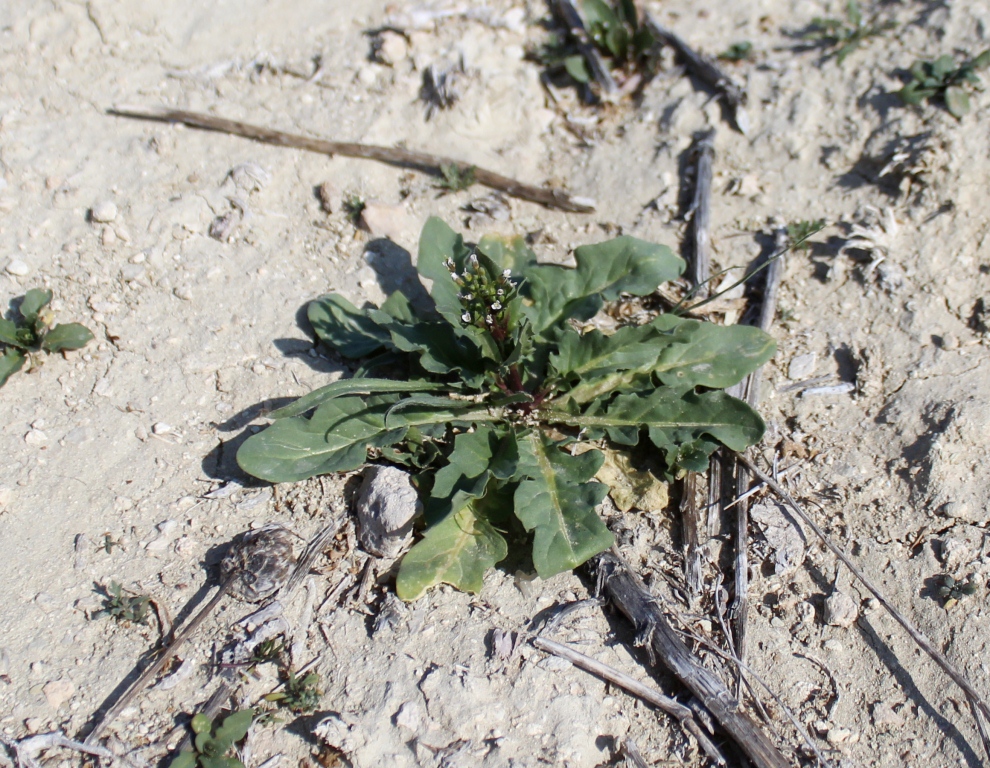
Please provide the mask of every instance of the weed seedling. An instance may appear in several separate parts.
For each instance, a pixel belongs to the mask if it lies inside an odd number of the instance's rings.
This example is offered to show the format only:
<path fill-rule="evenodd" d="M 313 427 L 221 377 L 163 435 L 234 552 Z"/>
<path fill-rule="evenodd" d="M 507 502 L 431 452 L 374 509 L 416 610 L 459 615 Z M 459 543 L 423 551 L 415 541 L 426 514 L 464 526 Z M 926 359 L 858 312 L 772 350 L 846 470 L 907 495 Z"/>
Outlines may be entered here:
<path fill-rule="evenodd" d="M 227 756 L 236 743 L 244 739 L 255 717 L 255 710 L 249 709 L 235 712 L 225 718 L 219 728 L 203 713 L 196 714 L 192 719 L 191 726 L 195 736 L 192 749 L 180 752 L 169 764 L 169 768 L 209 768 L 244 768 L 243 763 L 236 757 Z"/>
<path fill-rule="evenodd" d="M 315 673 L 310 673 L 301 678 L 296 677 L 292 670 L 286 670 L 283 690 L 265 696 L 264 700 L 288 709 L 297 714 L 309 713 L 315 710 L 322 696 L 322 691 L 318 689 L 319 681 L 319 675 Z"/>
<path fill-rule="evenodd" d="M 353 225 L 357 226 L 360 220 L 362 214 L 366 206 L 364 199 L 360 195 L 354 194 L 347 194 L 344 198 L 342 205 L 343 210 L 347 218 Z"/>
<path fill-rule="evenodd" d="M 638 71 L 648 73 L 654 68 L 653 51 L 656 45 L 656 38 L 643 22 L 632 0 L 580 0 L 579 4 L 592 43 L 614 70 L 628 76 Z M 534 56 L 549 69 L 563 69 L 575 81 L 587 85 L 592 79 L 590 67 L 576 45 L 564 34 L 555 34 Z"/>
<path fill-rule="evenodd" d="M 807 239 L 825 227 L 826 222 L 824 218 L 815 220 L 801 220 L 787 224 L 787 235 L 795 251 L 807 251 L 810 247 Z"/>
<path fill-rule="evenodd" d="M 682 273 L 686 264 L 668 248 L 627 236 L 575 249 L 576 268 L 539 263 L 523 239 L 488 236 L 472 245 L 434 217 L 421 234 L 417 270 L 431 285 L 432 306 L 414 306 L 403 293 L 393 292 L 379 308 L 359 309 L 337 293 L 311 302 L 307 314 L 319 338 L 358 365 L 353 377 L 327 385 L 270 414 L 274 424 L 243 442 L 236 459 L 248 474 L 273 482 L 294 482 L 319 474 L 355 470 L 372 460 L 409 466 L 424 503 L 425 534 L 402 559 L 397 582 L 398 596 L 410 601 L 440 582 L 478 593 L 485 571 L 508 556 L 510 544 L 531 558 L 538 575 L 545 578 L 578 566 L 613 544 L 613 536 L 596 511 L 610 487 L 593 480 L 606 462 L 605 451 L 627 453 L 640 445 L 661 459 L 656 471 L 668 479 L 707 469 L 710 454 L 721 445 L 740 451 L 759 440 L 765 425 L 753 408 L 723 392 L 773 355 L 774 341 L 760 330 L 745 326 L 724 327 L 668 313 L 608 335 L 586 324 L 608 303 L 629 295 L 645 296 Z"/>
<path fill-rule="evenodd" d="M 475 182 L 475 169 L 472 165 L 467 167 L 462 170 L 460 166 L 454 163 L 446 165 L 441 165 L 440 167 L 443 177 L 438 183 L 438 187 L 447 191 L 456 192 L 465 190 L 472 186 Z"/>
<path fill-rule="evenodd" d="M 724 51 L 718 55 L 718 59 L 731 62 L 752 61 L 755 57 L 755 52 L 752 43 L 748 41 L 741 41 L 732 44 Z"/>
<path fill-rule="evenodd" d="M 831 55 L 835 55 L 839 65 L 864 42 L 894 28 L 896 24 L 891 21 L 877 23 L 875 19 L 869 23 L 865 22 L 858 4 L 855 0 L 849 0 L 846 6 L 846 20 L 816 17 L 812 21 L 809 29 L 802 35 L 805 39 L 817 42 L 823 46 L 832 49 Z"/>
<path fill-rule="evenodd" d="M 975 594 L 977 590 L 977 585 L 971 578 L 964 582 L 956 581 L 956 579 L 950 575 L 944 575 L 941 579 L 942 584 L 938 589 L 938 595 L 945 600 L 944 607 L 947 610 L 964 598 Z"/>
<path fill-rule="evenodd" d="M 261 664 L 268 663 L 280 663 L 285 649 L 284 642 L 278 638 L 270 638 L 257 645 L 247 663 L 249 668 L 253 668 Z"/>
<path fill-rule="evenodd" d="M 970 102 L 966 86 L 976 86 L 980 84 L 980 79 L 976 73 L 990 65 L 990 48 L 956 68 L 951 55 L 944 55 L 933 61 L 917 60 L 910 69 L 911 80 L 897 93 L 905 104 L 917 105 L 928 99 L 940 99 L 950 113 L 959 120 L 970 111 Z"/>
<path fill-rule="evenodd" d="M 80 349 L 94 338 L 92 332 L 83 325 L 76 323 L 51 325 L 55 316 L 49 307 L 53 295 L 50 290 L 32 289 L 27 292 L 21 301 L 18 320 L 0 318 L 0 344 L 3 348 L 3 353 L 0 357 L 0 387 L 4 384 L 11 375 L 21 369 L 29 361 L 29 372 L 39 368 L 43 363 L 42 353 L 49 354 L 60 351 Z"/>
<path fill-rule="evenodd" d="M 109 616 L 121 622 L 127 623 L 148 624 L 150 597 L 143 595 L 133 595 L 125 594 L 122 585 L 115 581 L 111 581 L 109 587 L 102 587 L 105 601 L 104 607 L 93 616 Z"/>

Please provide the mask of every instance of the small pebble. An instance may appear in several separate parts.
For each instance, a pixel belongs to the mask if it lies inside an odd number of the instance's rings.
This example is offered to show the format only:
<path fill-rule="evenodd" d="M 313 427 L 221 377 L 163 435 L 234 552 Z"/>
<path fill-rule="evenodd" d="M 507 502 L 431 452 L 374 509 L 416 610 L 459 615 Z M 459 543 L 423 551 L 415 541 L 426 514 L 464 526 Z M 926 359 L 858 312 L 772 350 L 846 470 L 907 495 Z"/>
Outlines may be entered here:
<path fill-rule="evenodd" d="M 143 426 L 139 426 L 134 430 L 135 437 L 143 442 L 147 440 L 149 436 L 147 429 Z"/>
<path fill-rule="evenodd" d="M 95 205 L 91 211 L 91 217 L 93 221 L 100 223 L 110 223 L 116 218 L 118 211 L 117 206 L 111 201 L 104 201 Z"/>
<path fill-rule="evenodd" d="M 817 356 L 814 351 L 794 357 L 789 363 L 787 376 L 792 380 L 798 380 L 810 377 L 813 373 L 816 366 Z"/>
<path fill-rule="evenodd" d="M 156 435 L 161 435 L 168 434 L 173 429 L 170 425 L 164 422 L 157 422 L 152 427 L 152 432 Z"/>
<path fill-rule="evenodd" d="M 25 442 L 30 445 L 37 446 L 44 445 L 48 440 L 48 436 L 42 431 L 37 429 L 33 429 L 25 434 L 24 439 Z"/>
<path fill-rule="evenodd" d="M 23 261 L 19 259 L 12 259 L 6 267 L 7 273 L 14 276 L 27 276 L 30 272 L 30 267 Z"/>
<path fill-rule="evenodd" d="M 191 290 L 188 286 L 178 286 L 173 290 L 174 295 L 178 298 L 185 301 L 191 301 L 193 297 Z"/>
<path fill-rule="evenodd" d="M 116 233 L 112 227 L 107 226 L 103 228 L 101 236 L 101 243 L 105 246 L 111 246 L 117 241 L 117 237 Z"/>
<path fill-rule="evenodd" d="M 379 34 L 374 43 L 374 54 L 377 61 L 388 66 L 393 66 L 407 57 L 408 53 L 408 44 L 404 36 L 391 30 L 385 30 Z"/>

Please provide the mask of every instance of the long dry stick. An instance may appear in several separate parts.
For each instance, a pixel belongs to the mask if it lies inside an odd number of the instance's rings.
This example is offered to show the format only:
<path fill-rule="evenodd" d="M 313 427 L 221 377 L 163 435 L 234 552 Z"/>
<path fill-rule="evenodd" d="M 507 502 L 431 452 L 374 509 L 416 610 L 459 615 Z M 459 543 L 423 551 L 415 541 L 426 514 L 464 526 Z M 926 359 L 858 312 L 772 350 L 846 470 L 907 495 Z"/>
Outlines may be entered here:
<path fill-rule="evenodd" d="M 88 745 L 94 744 L 103 731 L 147 684 L 158 675 L 183 644 L 212 612 L 227 593 L 236 579 L 243 574 L 236 572 L 225 580 L 212 598 L 188 624 L 176 635 L 171 643 L 161 651 L 159 656 L 121 696 L 114 705 L 110 707 L 89 733 L 83 742 Z"/>
<path fill-rule="evenodd" d="M 533 186 L 459 160 L 407 149 L 319 139 L 285 132 L 205 114 L 167 108 L 128 106 L 122 106 L 108 110 L 111 115 L 167 122 L 177 122 L 193 127 L 235 135 L 265 143 L 305 150 L 330 156 L 339 155 L 376 160 L 390 165 L 414 169 L 437 176 L 442 175 L 442 169 L 453 167 L 463 174 L 472 173 L 476 182 L 514 197 L 570 212 L 588 213 L 595 210 L 593 201 L 573 196 L 561 189 Z"/>
<path fill-rule="evenodd" d="M 690 605 L 695 605 L 700 596 L 703 584 L 702 577 L 699 511 L 697 501 L 697 488 L 699 475 L 695 472 L 688 472 L 682 483 L 682 497 L 680 506 L 684 543 L 684 565 L 686 589 Z"/>
<path fill-rule="evenodd" d="M 690 211 L 692 215 L 693 248 L 691 270 L 691 278 L 695 286 L 694 298 L 705 299 L 709 294 L 709 279 L 711 268 L 711 218 L 712 178 L 714 154 L 714 144 L 715 130 L 710 130 L 700 136 L 695 147 L 697 160 L 694 195 Z"/>
<path fill-rule="evenodd" d="M 745 468 L 735 464 L 735 494 L 738 504 L 735 515 L 736 527 L 735 535 L 736 555 L 734 570 L 734 596 L 729 615 L 735 628 L 735 639 L 736 653 L 741 662 L 746 662 L 748 646 L 748 596 L 749 574 L 748 554 L 749 532 L 749 501 L 743 496 L 749 491 L 750 477 Z M 785 254 L 771 260 L 765 274 L 765 286 L 757 326 L 765 332 L 769 332 L 776 313 L 777 299 L 785 265 Z M 730 393 L 741 397 L 754 408 L 758 406 L 761 394 L 762 368 L 751 373 L 735 388 L 730 388 Z M 777 231 L 775 239 L 775 251 L 779 252 L 787 246 L 787 230 L 782 228 Z M 740 664 L 737 668 L 736 694 L 741 694 L 744 667 Z"/>
<path fill-rule="evenodd" d="M 689 71 L 718 93 L 724 102 L 732 112 L 735 125 L 742 134 L 746 135 L 750 129 L 749 119 L 744 107 L 746 99 L 746 91 L 721 69 L 715 61 L 697 52 L 675 33 L 659 24 L 650 14 L 645 14 L 646 27 L 660 40 L 672 46 L 684 60 Z"/>
<path fill-rule="evenodd" d="M 594 561 L 601 588 L 634 626 L 639 636 L 659 659 L 697 698 L 726 732 L 730 735 L 757 768 L 790 768 L 790 764 L 759 726 L 742 711 L 739 704 L 719 678 L 702 664 L 672 628 L 657 602 L 640 580 L 614 550 L 598 556 Z"/>
<path fill-rule="evenodd" d="M 720 765 L 726 765 L 726 758 L 710 740 L 699 727 L 690 708 L 660 693 L 654 689 L 619 671 L 565 645 L 541 636 L 532 639 L 532 644 L 538 649 L 570 661 L 573 665 L 617 686 L 665 712 L 678 720 L 683 728 L 692 734 L 706 753 Z"/>
<path fill-rule="evenodd" d="M 986 718 L 990 719 L 990 708 L 979 693 L 972 685 L 933 644 L 927 637 L 923 634 L 902 614 L 888 600 L 867 578 L 849 557 L 831 541 L 824 532 L 783 487 L 776 482 L 768 475 L 760 470 L 746 454 L 736 453 L 736 458 L 748 468 L 752 474 L 761 480 L 784 500 L 801 520 L 810 527 L 832 553 L 843 563 L 911 637 L 918 646 L 922 648 L 965 693 L 976 715 L 982 714 Z M 984 739 L 984 747 L 990 760 L 990 740 Z M 982 740 L 984 728 L 977 719 Z"/>

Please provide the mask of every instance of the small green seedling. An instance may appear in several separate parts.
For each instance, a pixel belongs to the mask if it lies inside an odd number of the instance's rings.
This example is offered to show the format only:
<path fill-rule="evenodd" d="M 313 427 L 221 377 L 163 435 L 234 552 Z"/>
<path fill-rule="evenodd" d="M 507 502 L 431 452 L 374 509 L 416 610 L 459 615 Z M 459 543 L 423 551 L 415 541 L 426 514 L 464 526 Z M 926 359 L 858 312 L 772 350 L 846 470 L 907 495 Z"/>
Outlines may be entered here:
<path fill-rule="evenodd" d="M 320 677 L 315 673 L 310 673 L 301 678 L 296 677 L 292 670 L 287 670 L 282 691 L 269 694 L 264 697 L 265 701 L 274 703 L 291 711 L 298 714 L 310 713 L 316 709 L 322 696 L 322 691 L 318 688 Z"/>
<path fill-rule="evenodd" d="M 734 42 L 724 51 L 718 55 L 718 59 L 732 62 L 751 61 L 755 59 L 755 53 L 752 42 L 747 41 Z"/>
<path fill-rule="evenodd" d="M 787 224 L 787 235 L 792 247 L 796 251 L 806 251 L 811 247 L 807 240 L 826 226 L 826 219 L 818 219 L 816 220 L 801 220 Z"/>
<path fill-rule="evenodd" d="M 911 80 L 897 93 L 906 105 L 917 105 L 928 99 L 941 99 L 950 113 L 959 120 L 970 111 L 970 101 L 966 86 L 978 86 L 981 82 L 976 73 L 990 65 L 990 48 L 974 58 L 970 59 L 957 68 L 951 55 L 944 55 L 933 61 L 917 60 L 910 69 Z"/>
<path fill-rule="evenodd" d="M 356 226 L 359 222 L 362 214 L 366 206 L 365 200 L 358 194 L 347 194 L 344 198 L 342 205 L 343 210 L 348 220 Z"/>
<path fill-rule="evenodd" d="M 835 55 L 839 65 L 864 42 L 894 28 L 896 24 L 891 21 L 879 23 L 875 20 L 867 23 L 864 19 L 858 4 L 855 0 L 848 0 L 846 7 L 846 20 L 816 17 L 812 21 L 810 27 L 803 37 L 816 42 L 832 50 L 830 55 Z"/>
<path fill-rule="evenodd" d="M 279 664 L 286 649 L 284 642 L 279 638 L 269 638 L 258 645 L 254 650 L 250 658 L 248 659 L 247 666 L 251 669 L 261 664 L 268 663 L 274 663 Z"/>
<path fill-rule="evenodd" d="M 944 599 L 944 607 L 947 611 L 958 602 L 964 598 L 975 594 L 978 588 L 976 583 L 971 578 L 964 582 L 958 581 L 950 575 L 944 575 L 941 579 L 942 584 L 937 590 L 940 597 Z"/>
<path fill-rule="evenodd" d="M 102 587 L 105 599 L 105 606 L 93 616 L 109 616 L 121 622 L 128 623 L 147 624 L 149 616 L 150 597 L 143 595 L 135 595 L 125 594 L 122 585 L 115 581 L 111 581 L 109 587 Z"/>
<path fill-rule="evenodd" d="M 168 768 L 209 768 L 244 768 L 243 763 L 236 757 L 227 756 L 236 743 L 244 739 L 255 717 L 255 710 L 248 709 L 235 712 L 225 718 L 219 728 L 203 713 L 196 714 L 192 719 L 191 726 L 195 736 L 192 749 L 181 751 L 171 762 Z"/>
<path fill-rule="evenodd" d="M 682 273 L 686 264 L 668 248 L 627 236 L 575 249 L 576 268 L 540 263 L 521 237 L 484 236 L 477 244 L 467 243 L 440 219 L 431 218 L 421 234 L 417 270 L 431 285 L 432 306 L 415 306 L 401 292 L 392 293 L 381 306 L 358 309 L 341 295 L 330 294 L 310 303 L 307 314 L 319 339 L 358 365 L 352 378 L 331 383 L 268 415 L 275 423 L 242 443 L 236 460 L 247 473 L 270 482 L 296 482 L 319 474 L 357 470 L 368 462 L 386 461 L 412 469 L 424 506 L 425 534 L 401 561 L 397 582 L 398 596 L 411 601 L 441 582 L 478 593 L 486 570 L 508 557 L 510 546 L 529 559 L 543 579 L 576 567 L 611 546 L 615 539 L 596 511 L 610 487 L 594 480 L 607 460 L 602 448 L 625 454 L 637 448 L 658 457 L 665 480 L 708 469 L 709 455 L 721 445 L 740 451 L 762 438 L 764 423 L 750 405 L 723 392 L 773 355 L 774 340 L 758 329 L 739 325 L 724 327 L 670 313 L 606 334 L 586 323 L 608 303 L 630 296 L 646 296 Z"/>
<path fill-rule="evenodd" d="M 656 45 L 656 39 L 641 18 L 632 0 L 580 0 L 579 4 L 590 37 L 596 48 L 607 60 L 612 69 L 622 71 L 629 75 L 637 71 L 650 71 L 653 67 L 652 53 Z M 563 68 L 572 79 L 585 85 L 592 80 L 591 69 L 576 45 L 564 34 L 555 34 L 536 56 L 548 69 Z"/>
<path fill-rule="evenodd" d="M 458 164 L 454 163 L 439 166 L 443 177 L 438 183 L 438 187 L 445 190 L 455 192 L 462 191 L 467 189 L 476 183 L 474 166 L 468 166 L 462 169 Z"/>
<path fill-rule="evenodd" d="M 7 379 L 30 361 L 29 372 L 40 367 L 43 362 L 42 353 L 48 354 L 61 351 L 80 349 L 94 338 L 92 332 L 83 325 L 76 323 L 51 325 L 55 316 L 49 307 L 53 295 L 50 290 L 32 289 L 26 293 L 19 307 L 20 320 L 0 318 L 0 344 L 3 348 L 3 353 L 0 357 L 0 386 L 6 383 Z"/>

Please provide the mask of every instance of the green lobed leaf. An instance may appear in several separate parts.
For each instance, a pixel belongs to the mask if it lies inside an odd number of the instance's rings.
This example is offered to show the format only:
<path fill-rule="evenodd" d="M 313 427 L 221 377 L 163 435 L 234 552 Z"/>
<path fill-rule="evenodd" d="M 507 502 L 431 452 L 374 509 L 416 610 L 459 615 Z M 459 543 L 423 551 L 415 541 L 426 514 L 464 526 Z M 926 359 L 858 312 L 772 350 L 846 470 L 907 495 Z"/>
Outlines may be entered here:
<path fill-rule="evenodd" d="M 365 378 L 353 378 L 334 382 L 299 398 L 290 404 L 271 412 L 267 417 L 275 420 L 302 415 L 325 402 L 343 396 L 355 394 L 373 394 L 435 391 L 443 388 L 442 384 L 423 381 L 400 381 L 387 379 Z"/>
<path fill-rule="evenodd" d="M 480 512 L 479 498 L 468 491 L 457 491 L 451 504 L 451 511 L 442 519 L 427 529 L 422 540 L 412 547 L 401 562 L 396 584 L 398 597 L 409 602 L 419 597 L 429 588 L 440 583 L 447 583 L 459 589 L 475 593 L 481 592 L 485 571 L 507 556 L 508 550 L 505 539 Z"/>
<path fill-rule="evenodd" d="M 17 334 L 17 324 L 10 320 L 0 318 L 0 343 L 17 347 L 21 347 L 22 343 Z"/>
<path fill-rule="evenodd" d="M 580 320 L 591 318 L 606 301 L 616 300 L 622 293 L 646 295 L 652 292 L 662 283 L 678 277 L 686 267 L 684 261 L 665 246 L 646 242 L 629 236 L 623 236 L 601 244 L 582 246 L 575 250 L 576 268 L 553 265 L 528 265 L 522 271 L 524 283 L 521 289 L 532 303 L 527 308 L 527 313 L 537 333 L 572 318 Z"/>
<path fill-rule="evenodd" d="M 310 302 L 307 311 L 308 318 L 320 340 L 339 352 L 343 356 L 350 358 L 364 357 L 385 348 L 392 348 L 390 333 L 343 297 L 337 294 L 330 294 Z"/>
<path fill-rule="evenodd" d="M 605 335 L 596 329 L 583 334 L 569 328 L 558 336 L 556 351 L 550 355 L 549 363 L 554 372 L 562 376 L 576 376 L 582 379 L 592 379 L 615 371 L 643 368 L 647 370 L 655 363 L 663 347 L 670 342 L 657 333 L 656 329 L 648 325 L 623 327 L 611 335 Z"/>
<path fill-rule="evenodd" d="M 26 353 L 15 347 L 8 347 L 4 353 L 0 357 L 0 387 L 2 387 L 11 376 L 22 368 L 27 358 Z"/>
<path fill-rule="evenodd" d="M 514 497 L 516 516 L 528 530 L 533 532 L 533 562 L 538 573 L 543 579 L 576 567 L 612 545 L 614 538 L 595 511 L 607 493 L 607 485 L 591 481 L 603 463 L 604 455 L 595 450 L 576 456 L 561 451 L 558 444 L 537 430 L 519 438 L 519 474 L 527 478 L 520 482 Z"/>
<path fill-rule="evenodd" d="M 191 749 L 180 751 L 172 760 L 169 764 L 169 768 L 196 768 L 197 762 L 197 753 Z"/>
<path fill-rule="evenodd" d="M 400 351 L 418 354 L 420 364 L 428 372 L 442 374 L 457 372 L 467 384 L 476 388 L 481 387 L 485 368 L 483 350 L 476 341 L 467 335 L 458 333 L 454 327 L 446 323 L 424 321 L 408 325 L 396 322 L 387 325 L 394 345 Z"/>
<path fill-rule="evenodd" d="M 220 727 L 216 729 L 215 738 L 224 753 L 246 736 L 256 714 L 255 709 L 245 709 L 233 713 L 226 717 Z"/>
<path fill-rule="evenodd" d="M 442 409 L 419 404 L 392 416 L 386 426 L 386 415 L 397 399 L 393 396 L 372 397 L 344 396 L 326 402 L 316 409 L 311 418 L 295 417 L 280 419 L 261 432 L 250 437 L 241 445 L 237 453 L 238 464 L 243 470 L 256 477 L 273 482 L 299 481 L 319 474 L 356 470 L 367 461 L 367 450 L 393 445 L 403 440 L 408 428 L 447 423 L 468 425 L 476 421 L 485 422 L 491 419 L 488 410 L 466 402 L 461 407 Z"/>
<path fill-rule="evenodd" d="M 705 438 L 720 442 L 732 450 L 740 451 L 757 442 L 762 436 L 765 426 L 759 415 L 744 402 L 719 391 L 696 393 L 692 391 L 682 392 L 666 387 L 647 392 L 617 395 L 603 410 L 575 414 L 557 410 L 543 411 L 542 416 L 549 422 L 563 423 L 581 427 L 612 429 L 621 428 L 648 428 L 655 445 L 675 445 Z"/>
<path fill-rule="evenodd" d="M 471 479 L 477 478 L 487 471 L 499 481 L 509 480 L 516 474 L 519 460 L 515 434 L 510 430 L 498 429 L 490 425 L 480 425 L 472 432 L 467 432 L 456 436 L 454 440 L 454 448 L 448 459 L 448 463 L 435 474 L 432 496 L 439 498 L 447 498 L 464 478 Z"/>
<path fill-rule="evenodd" d="M 77 323 L 56 324 L 43 338 L 41 342 L 41 348 L 45 351 L 51 353 L 67 350 L 78 350 L 93 340 L 94 336 L 90 330 L 81 324 Z"/>
<path fill-rule="evenodd" d="M 36 289 L 27 290 L 19 308 L 20 313 L 27 323 L 32 324 L 36 321 L 41 310 L 51 302 L 53 295 L 52 290 Z"/>
<path fill-rule="evenodd" d="M 758 328 L 742 325 L 720 326 L 713 323 L 665 314 L 659 316 L 651 323 L 652 327 L 669 334 L 671 343 L 661 351 L 654 371 L 665 385 L 680 388 L 701 386 L 718 389 L 734 385 L 768 361 L 776 351 L 776 343 L 773 338 Z"/>

